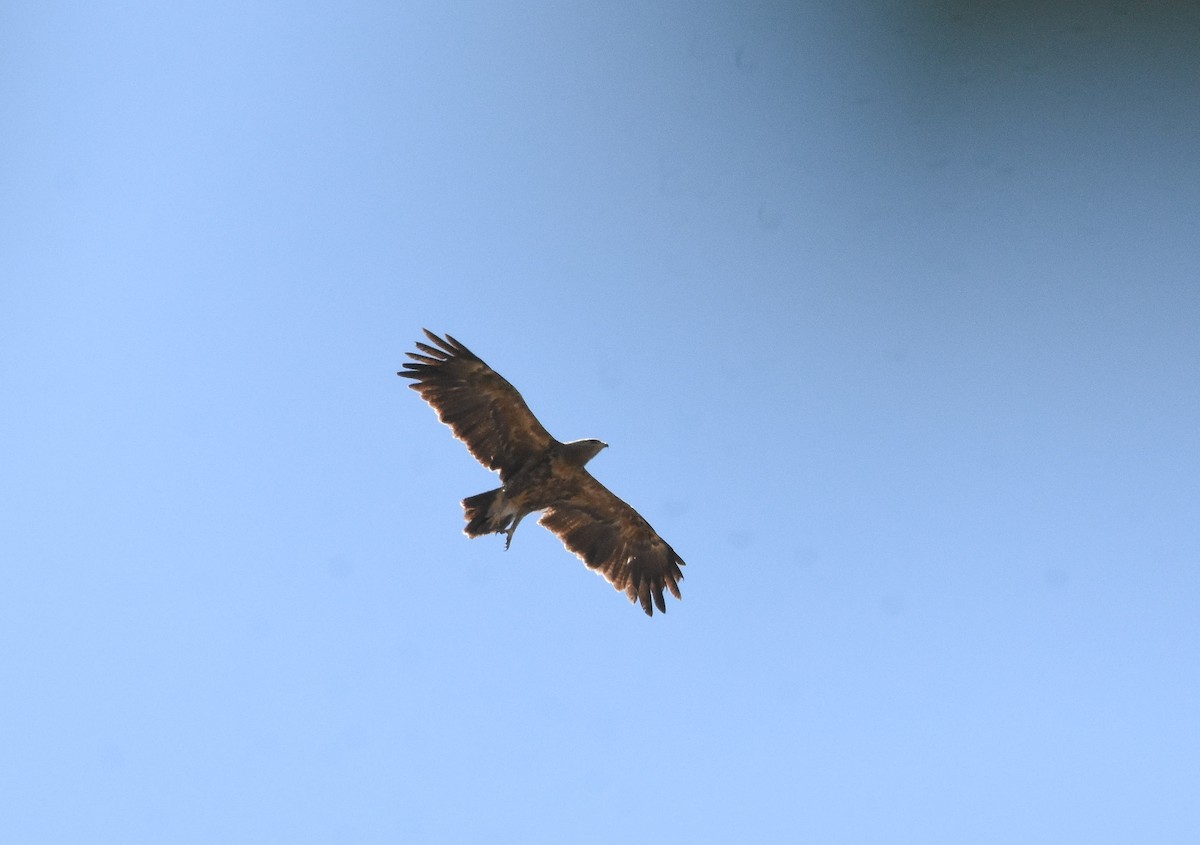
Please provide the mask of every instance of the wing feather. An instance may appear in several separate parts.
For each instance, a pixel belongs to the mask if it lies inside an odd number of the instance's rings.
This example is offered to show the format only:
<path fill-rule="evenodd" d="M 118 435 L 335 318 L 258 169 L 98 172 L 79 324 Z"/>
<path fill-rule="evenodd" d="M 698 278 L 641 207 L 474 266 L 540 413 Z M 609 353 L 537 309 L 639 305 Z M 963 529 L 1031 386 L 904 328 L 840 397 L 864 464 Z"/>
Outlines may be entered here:
<path fill-rule="evenodd" d="M 539 522 L 559 537 L 567 548 L 581 558 L 588 567 L 600 573 L 618 590 L 625 592 L 631 601 L 639 602 L 647 615 L 652 615 L 655 605 L 660 612 L 666 612 L 664 589 L 669 590 L 676 599 L 682 599 L 678 584 L 683 578 L 681 568 L 685 563 L 637 511 L 614 494 L 582 468 L 582 479 L 575 492 L 547 508 Z"/>
<path fill-rule="evenodd" d="M 505 480 L 531 458 L 541 454 L 556 442 L 529 409 L 519 392 L 506 380 L 451 335 L 440 337 L 425 329 L 425 334 L 433 345 L 417 341 L 416 346 L 422 354 L 408 351 L 407 356 L 412 359 L 398 375 L 415 381 L 409 386 L 420 393 L 423 399 L 435 409 L 441 421 L 449 426 L 457 438 L 464 442 L 473 456 L 490 469 L 499 471 L 501 479 Z"/>

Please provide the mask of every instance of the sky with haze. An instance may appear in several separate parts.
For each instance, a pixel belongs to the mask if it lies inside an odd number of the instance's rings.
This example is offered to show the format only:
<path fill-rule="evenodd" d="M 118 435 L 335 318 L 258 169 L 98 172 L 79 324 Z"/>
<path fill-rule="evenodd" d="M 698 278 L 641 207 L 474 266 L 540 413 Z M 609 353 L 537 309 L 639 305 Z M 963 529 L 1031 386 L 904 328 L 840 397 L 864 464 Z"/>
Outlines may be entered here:
<path fill-rule="evenodd" d="M 0 5 L 0 643 L 0 840 L 25 843 L 918 843 L 922 844 L 1200 842 L 1200 8 L 1193 3 L 862 2 L 535 3 L 13 2 Z M 515 385 L 554 436 L 610 443 L 588 469 L 652 523 L 686 561 L 683 599 L 650 620 L 529 519 L 505 553 L 502 538 L 465 539 L 459 500 L 496 484 L 396 373 L 424 327 L 456 336 Z"/>

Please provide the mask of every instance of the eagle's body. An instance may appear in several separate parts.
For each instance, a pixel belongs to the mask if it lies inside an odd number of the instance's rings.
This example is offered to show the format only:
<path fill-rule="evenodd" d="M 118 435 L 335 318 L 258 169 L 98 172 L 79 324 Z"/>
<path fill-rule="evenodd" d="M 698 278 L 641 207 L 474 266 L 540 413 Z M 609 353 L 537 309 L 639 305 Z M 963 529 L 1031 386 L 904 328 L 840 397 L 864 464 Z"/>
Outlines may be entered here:
<path fill-rule="evenodd" d="M 554 443 L 547 450 L 528 462 L 513 475 L 503 487 L 470 497 L 463 502 L 468 524 L 464 530 L 471 537 L 492 533 L 506 533 L 506 550 L 520 521 L 527 514 L 546 509 L 556 502 L 567 500 L 581 492 L 582 477 L 578 471 L 607 444 L 595 440 L 584 440 L 567 443 Z"/>
<path fill-rule="evenodd" d="M 416 380 L 410 387 L 416 389 L 481 463 L 499 472 L 503 487 L 464 499 L 467 535 L 473 537 L 493 533 L 505 533 L 507 548 L 519 523 L 530 512 L 545 511 L 539 522 L 560 537 L 566 546 L 652 615 L 654 606 L 665 613 L 664 587 L 679 599 L 682 560 L 635 510 L 610 492 L 583 468 L 607 444 L 591 439 L 562 443 L 551 436 L 533 415 L 516 389 L 449 334 L 444 339 L 424 330 L 436 347 L 418 341 L 419 353 L 406 353 L 417 363 L 407 363 L 399 375 Z"/>

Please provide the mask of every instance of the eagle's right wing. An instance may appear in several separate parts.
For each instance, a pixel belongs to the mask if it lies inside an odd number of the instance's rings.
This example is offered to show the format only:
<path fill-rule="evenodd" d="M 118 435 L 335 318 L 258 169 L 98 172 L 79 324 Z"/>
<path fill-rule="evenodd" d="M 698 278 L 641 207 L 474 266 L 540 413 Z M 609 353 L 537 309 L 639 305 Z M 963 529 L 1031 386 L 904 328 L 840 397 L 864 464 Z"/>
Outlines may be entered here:
<path fill-rule="evenodd" d="M 681 598 L 678 582 L 684 578 L 680 568 L 685 563 L 637 511 L 610 491 L 581 467 L 582 480 L 574 494 L 549 506 L 538 522 L 557 535 L 568 549 L 581 558 L 588 567 L 600 573 L 617 589 L 626 593 L 631 601 L 639 601 L 646 615 L 653 615 L 654 606 L 665 613 L 664 589 L 669 590 L 677 599 Z"/>
<path fill-rule="evenodd" d="M 412 359 L 398 375 L 415 380 L 411 385 L 436 411 L 440 420 L 451 428 L 456 437 L 464 442 L 474 457 L 490 469 L 498 471 L 503 482 L 530 458 L 542 453 L 556 442 L 532 413 L 519 393 L 512 385 L 462 344 L 449 335 L 442 338 L 425 329 L 425 334 L 437 347 L 420 342 L 416 344 L 421 353 L 405 353 Z"/>

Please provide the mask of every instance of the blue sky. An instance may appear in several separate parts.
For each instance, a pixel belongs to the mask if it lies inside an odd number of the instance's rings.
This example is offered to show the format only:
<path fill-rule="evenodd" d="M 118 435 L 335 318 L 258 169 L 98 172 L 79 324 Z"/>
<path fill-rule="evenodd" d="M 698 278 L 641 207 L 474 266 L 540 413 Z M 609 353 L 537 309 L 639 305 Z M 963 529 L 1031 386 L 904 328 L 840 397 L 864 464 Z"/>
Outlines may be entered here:
<path fill-rule="evenodd" d="M 0 829 L 8 842 L 432 842 L 1193 843 L 1200 832 L 1200 251 L 1200 16 L 1191 4 L 1157 4 L 1152 13 L 1114 6 L 933 3 L 398 4 L 5 3 L 0 16 L 0 380 L 0 669 Z M 593 473 L 641 511 L 687 561 L 682 600 L 649 620 L 529 520 L 506 553 L 500 538 L 464 539 L 459 500 L 494 483 L 395 373 L 423 326 L 454 334 L 517 385 L 552 434 L 607 440 Z"/>

